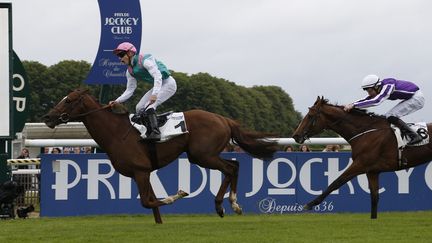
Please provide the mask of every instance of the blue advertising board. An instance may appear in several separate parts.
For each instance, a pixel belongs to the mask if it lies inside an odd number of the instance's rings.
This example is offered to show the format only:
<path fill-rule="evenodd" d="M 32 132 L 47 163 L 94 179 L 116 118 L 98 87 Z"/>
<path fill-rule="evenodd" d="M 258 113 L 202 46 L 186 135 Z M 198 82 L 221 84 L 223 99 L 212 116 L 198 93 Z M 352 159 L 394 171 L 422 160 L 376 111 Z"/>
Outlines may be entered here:
<path fill-rule="evenodd" d="M 101 35 L 98 52 L 89 74 L 85 82 L 88 84 L 119 84 L 126 83 L 125 74 L 127 67 L 120 62 L 119 58 L 114 55 L 112 51 L 122 42 L 129 42 L 135 45 L 138 50 L 141 43 L 142 25 L 141 10 L 139 0 L 117 1 L 119 0 L 98 0 L 100 10 L 101 22 Z"/>
<path fill-rule="evenodd" d="M 239 160 L 240 166 L 238 185 L 238 202 L 242 207 L 244 213 L 283 214 L 281 213 L 301 213 L 303 205 L 322 193 L 352 162 L 351 153 L 341 152 L 337 153 L 329 152 L 294 153 L 280 152 L 273 159 L 265 161 L 251 157 L 244 153 L 222 153 L 223 158 Z M 43 154 L 42 159 L 41 178 L 41 216 L 63 216 L 109 214 L 136 214 L 151 213 L 151 210 L 141 207 L 138 190 L 133 180 L 115 172 L 106 154 Z M 151 182 L 157 197 L 162 198 L 175 194 L 179 189 L 187 191 L 190 195 L 169 205 L 160 208 L 162 213 L 214 213 L 214 198 L 217 193 L 223 177 L 219 171 L 204 169 L 188 162 L 186 155 L 182 154 L 178 159 L 169 165 L 152 173 Z M 395 172 L 382 173 L 380 179 L 380 194 L 379 211 L 432 210 L 432 204 L 432 166 L 426 165 Z M 370 212 L 370 199 L 367 179 L 365 175 L 360 175 L 329 195 L 322 204 L 315 207 L 313 211 L 322 213 L 335 212 Z M 232 212 L 228 200 L 223 200 L 227 213 Z"/>

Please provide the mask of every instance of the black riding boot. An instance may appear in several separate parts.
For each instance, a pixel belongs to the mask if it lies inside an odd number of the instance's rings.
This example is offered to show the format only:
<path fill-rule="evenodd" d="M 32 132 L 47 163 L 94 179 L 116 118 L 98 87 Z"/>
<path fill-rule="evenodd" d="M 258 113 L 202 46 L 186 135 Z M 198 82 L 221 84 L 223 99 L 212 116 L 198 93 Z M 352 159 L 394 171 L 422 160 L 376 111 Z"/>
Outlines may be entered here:
<path fill-rule="evenodd" d="M 131 121 L 135 123 L 140 125 L 144 125 L 145 119 L 145 111 L 139 111 L 141 112 L 137 112 L 133 117 L 132 115 Z"/>
<path fill-rule="evenodd" d="M 413 145 L 422 141 L 422 137 L 414 131 L 403 121 L 397 117 L 393 116 L 391 116 L 386 119 L 390 122 L 390 123 L 395 125 L 395 126 L 399 127 L 402 133 L 403 134 L 407 134 L 410 139 L 410 142 L 407 144 L 409 145 Z"/>
<path fill-rule="evenodd" d="M 162 138 L 161 137 L 158 125 L 157 118 L 156 114 L 154 109 L 151 108 L 146 111 L 146 112 L 150 127 L 151 131 L 148 137 L 147 136 L 147 140 L 158 141 Z"/>

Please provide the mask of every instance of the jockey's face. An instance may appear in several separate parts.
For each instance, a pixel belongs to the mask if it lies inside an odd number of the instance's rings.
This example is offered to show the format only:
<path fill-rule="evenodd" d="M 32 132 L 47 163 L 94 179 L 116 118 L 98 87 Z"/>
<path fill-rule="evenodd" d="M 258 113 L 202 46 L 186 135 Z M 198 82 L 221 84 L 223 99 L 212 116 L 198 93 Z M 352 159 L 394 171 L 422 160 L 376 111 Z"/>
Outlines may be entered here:
<path fill-rule="evenodd" d="M 133 53 L 129 51 L 127 52 L 123 55 L 122 56 L 122 57 L 119 56 L 121 62 L 127 65 L 130 65 L 130 61 L 133 56 Z"/>
<path fill-rule="evenodd" d="M 372 87 L 371 88 L 367 88 L 366 91 L 367 91 L 369 96 L 371 97 L 375 97 L 378 93 L 376 89 Z"/>

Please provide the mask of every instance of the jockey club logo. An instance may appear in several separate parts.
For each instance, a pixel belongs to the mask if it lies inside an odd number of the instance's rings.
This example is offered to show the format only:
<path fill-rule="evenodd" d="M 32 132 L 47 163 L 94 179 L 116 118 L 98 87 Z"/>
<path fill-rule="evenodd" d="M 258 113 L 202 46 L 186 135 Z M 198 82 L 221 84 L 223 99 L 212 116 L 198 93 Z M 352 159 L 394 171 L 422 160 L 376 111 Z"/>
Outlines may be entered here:
<path fill-rule="evenodd" d="M 110 26 L 111 28 L 111 33 L 114 34 L 127 34 L 129 35 L 133 33 L 133 26 L 137 26 L 139 21 L 139 18 L 135 17 L 130 17 L 130 13 L 125 12 L 127 13 L 114 13 L 112 17 L 106 17 L 105 20 L 105 26 Z"/>

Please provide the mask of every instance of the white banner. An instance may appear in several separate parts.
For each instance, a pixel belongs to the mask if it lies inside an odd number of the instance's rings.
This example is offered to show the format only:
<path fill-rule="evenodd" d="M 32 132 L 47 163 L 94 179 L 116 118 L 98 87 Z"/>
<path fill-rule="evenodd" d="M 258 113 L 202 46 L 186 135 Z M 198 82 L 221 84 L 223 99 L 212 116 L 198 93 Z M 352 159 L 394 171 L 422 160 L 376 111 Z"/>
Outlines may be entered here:
<path fill-rule="evenodd" d="M 0 105 L 0 115 L 3 119 L 0 119 L 0 137 L 10 137 L 10 70 L 10 62 L 9 33 L 10 35 L 9 28 L 10 25 L 9 20 L 9 9 L 1 7 L 0 10 Z"/>

